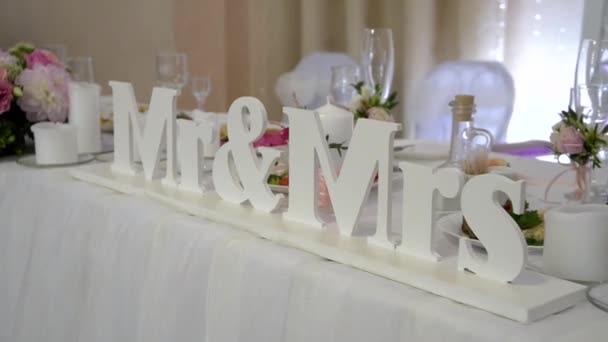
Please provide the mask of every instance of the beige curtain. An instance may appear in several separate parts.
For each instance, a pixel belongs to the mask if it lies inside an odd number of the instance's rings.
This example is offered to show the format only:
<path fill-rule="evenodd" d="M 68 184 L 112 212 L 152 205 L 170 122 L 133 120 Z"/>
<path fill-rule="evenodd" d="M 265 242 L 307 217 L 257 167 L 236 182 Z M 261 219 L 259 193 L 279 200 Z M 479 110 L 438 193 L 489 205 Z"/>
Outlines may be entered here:
<path fill-rule="evenodd" d="M 22 0 L 6 2 L 5 11 L 0 11 L 0 49 L 20 41 L 28 41 L 38 44 L 65 44 L 71 56 L 93 56 L 96 79 L 108 94 L 107 80 L 133 81 L 139 101 L 148 101 L 155 78 L 154 56 L 159 52 L 173 49 L 189 53 L 191 76 L 210 75 L 214 85 L 205 109 L 223 113 L 237 96 L 254 95 L 264 100 L 271 118 L 281 117 L 281 107 L 274 93 L 274 86 L 279 75 L 293 69 L 301 58 L 315 51 L 343 51 L 359 61 L 360 35 L 364 27 L 388 27 L 393 29 L 396 49 L 394 89 L 399 91 L 401 103 L 394 114 L 403 121 L 412 112 L 409 108 L 417 83 L 435 65 L 449 60 L 462 59 L 502 60 L 514 77 L 517 91 L 514 115 L 511 121 L 510 141 L 545 137 L 549 133 L 531 129 L 554 121 L 555 113 L 566 107 L 581 30 L 583 0 L 326 0 L 108 0 L 96 2 Z M 195 106 L 190 88 L 185 88 L 180 100 L 180 107 L 186 109 Z"/>
<path fill-rule="evenodd" d="M 292 69 L 301 58 L 316 51 L 343 51 L 359 61 L 360 37 L 364 27 L 388 27 L 393 30 L 395 45 L 395 75 L 393 88 L 399 91 L 402 105 L 396 109 L 398 118 L 405 111 L 415 85 L 436 63 L 452 59 L 470 58 L 484 58 L 482 52 L 485 44 L 495 44 L 494 40 L 481 37 L 479 28 L 488 28 L 496 22 L 500 1 L 478 0 L 230 0 L 220 3 L 212 0 L 197 1 L 198 11 L 192 8 L 193 1 L 177 8 L 178 16 L 204 12 L 204 16 L 195 23 L 191 21 L 177 20 L 176 40 L 178 47 L 195 56 L 192 69 L 214 73 L 215 99 L 210 105 L 216 110 L 225 109 L 231 100 L 242 95 L 258 96 L 266 104 L 270 117 L 277 118 L 281 116 L 281 107 L 274 93 L 274 84 L 280 75 Z M 203 26 L 209 27 L 223 16 L 225 20 L 222 30 L 210 31 Z M 211 41 L 226 45 L 222 50 L 215 46 L 198 45 L 194 42 Z M 224 36 L 225 40 L 212 39 L 211 35 Z M 216 57 L 207 55 L 212 50 Z"/>
<path fill-rule="evenodd" d="M 583 1 L 562 0 L 542 1 L 520 0 L 219 0 L 176 0 L 176 49 L 190 53 L 192 73 L 212 75 L 214 86 L 208 109 L 223 112 L 237 96 L 252 95 L 261 98 L 273 120 L 281 117 L 281 106 L 274 92 L 275 83 L 280 75 L 293 69 L 300 59 L 315 51 L 345 52 L 358 61 L 362 28 L 368 27 L 387 27 L 393 30 L 395 50 L 395 75 L 393 89 L 399 91 L 401 103 L 392 114 L 406 123 L 417 84 L 436 64 L 452 60 L 502 60 L 514 78 L 517 91 L 514 115 L 511 121 L 508 140 L 544 138 L 546 134 L 530 128 L 540 125 L 566 105 L 579 41 Z M 185 93 L 185 108 L 195 103 Z"/>

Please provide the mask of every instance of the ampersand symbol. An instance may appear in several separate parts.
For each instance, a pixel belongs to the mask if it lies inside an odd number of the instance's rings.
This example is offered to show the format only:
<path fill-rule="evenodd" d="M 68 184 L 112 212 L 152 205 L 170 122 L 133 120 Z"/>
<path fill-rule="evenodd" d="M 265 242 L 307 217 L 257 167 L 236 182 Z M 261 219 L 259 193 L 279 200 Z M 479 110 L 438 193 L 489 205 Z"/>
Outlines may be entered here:
<path fill-rule="evenodd" d="M 261 155 L 261 159 L 257 154 L 252 144 L 265 133 L 268 119 L 264 105 L 255 97 L 241 97 L 234 101 L 229 108 L 227 120 L 227 128 L 229 140 L 217 151 L 213 165 L 213 172 L 212 177 L 215 190 L 222 199 L 229 202 L 241 204 L 248 200 L 254 208 L 267 212 L 271 212 L 277 209 L 281 203 L 283 196 L 273 194 L 266 182 L 272 166 L 281 155 L 281 151 L 274 149 L 261 147 L 257 150 Z M 249 123 L 247 126 L 243 115 L 249 112 Z"/>

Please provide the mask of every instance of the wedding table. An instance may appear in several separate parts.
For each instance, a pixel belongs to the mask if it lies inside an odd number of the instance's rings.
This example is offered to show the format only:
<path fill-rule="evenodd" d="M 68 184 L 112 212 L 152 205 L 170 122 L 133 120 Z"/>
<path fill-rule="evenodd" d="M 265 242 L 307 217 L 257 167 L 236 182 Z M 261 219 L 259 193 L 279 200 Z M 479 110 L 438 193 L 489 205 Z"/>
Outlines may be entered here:
<path fill-rule="evenodd" d="M 586 302 L 540 321 L 525 325 L 288 247 L 262 239 L 229 226 L 181 213 L 145 197 L 121 194 L 72 179 L 65 168 L 40 170 L 23 167 L 5 160 L 0 167 L 0 342 L 36 341 L 59 342 L 209 341 L 214 342 L 249 341 L 441 341 L 575 341 L 600 341 L 608 334 L 608 315 Z M 530 159 L 511 158 L 512 167 L 529 178 L 529 192 L 540 195 L 544 180 L 559 171 L 559 166 Z"/>

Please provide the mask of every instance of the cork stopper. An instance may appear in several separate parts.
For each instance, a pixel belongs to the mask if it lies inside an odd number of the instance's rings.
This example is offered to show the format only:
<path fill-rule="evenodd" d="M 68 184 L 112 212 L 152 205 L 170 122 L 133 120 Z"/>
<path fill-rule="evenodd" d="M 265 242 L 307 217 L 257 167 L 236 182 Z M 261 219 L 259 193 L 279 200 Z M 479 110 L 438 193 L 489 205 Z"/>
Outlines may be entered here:
<path fill-rule="evenodd" d="M 453 114 L 454 116 L 454 120 L 459 121 L 472 121 L 472 117 L 475 110 L 474 95 L 469 95 L 464 94 L 460 95 L 456 95 L 454 99 L 450 104 L 452 107 Z"/>

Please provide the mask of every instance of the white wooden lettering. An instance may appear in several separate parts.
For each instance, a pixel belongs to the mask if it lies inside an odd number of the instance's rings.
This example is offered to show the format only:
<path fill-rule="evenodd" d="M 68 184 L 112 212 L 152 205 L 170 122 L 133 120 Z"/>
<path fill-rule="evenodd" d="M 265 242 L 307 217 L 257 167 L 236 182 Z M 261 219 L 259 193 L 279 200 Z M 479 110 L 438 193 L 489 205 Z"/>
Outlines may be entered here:
<path fill-rule="evenodd" d="M 396 249 L 402 253 L 433 261 L 439 261 L 439 255 L 432 250 L 436 217 L 433 206 L 433 196 L 442 196 L 450 198 L 456 197 L 459 193 L 463 183 L 463 174 L 455 169 L 440 169 L 436 171 L 429 167 L 403 161 L 398 164 L 404 174 L 402 233 L 402 244 Z"/>
<path fill-rule="evenodd" d="M 145 179 L 150 180 L 158 176 L 161 149 L 166 146 L 167 160 L 167 169 L 165 179 L 169 184 L 175 183 L 176 171 L 176 151 L 175 136 L 176 132 L 175 117 L 175 101 L 178 91 L 174 89 L 162 88 L 154 88 L 144 129 L 140 126 L 137 119 L 138 108 L 132 85 L 124 82 L 110 81 L 109 83 L 113 91 L 114 107 L 114 161 L 112 167 L 113 172 L 129 175 L 136 175 L 133 166 L 133 148 L 137 148 L 142 161 Z"/>
<path fill-rule="evenodd" d="M 264 134 L 267 126 L 267 114 L 263 105 L 258 99 L 251 97 L 241 97 L 233 102 L 229 109 L 227 121 L 229 140 L 217 151 L 213 165 L 213 183 L 218 194 L 223 200 L 234 203 L 241 204 L 248 200 L 257 209 L 268 212 L 275 211 L 279 206 L 283 197 L 282 195 L 273 195 L 267 183 L 267 179 L 273 165 L 280 156 L 281 152 L 275 149 L 267 148 L 258 148 L 261 158 L 257 158 L 253 143 Z M 247 128 L 243 116 L 248 112 L 250 116 L 249 128 Z"/>
<path fill-rule="evenodd" d="M 328 146 L 318 115 L 313 111 L 287 107 L 283 111 L 289 116 L 290 128 L 289 157 L 290 173 L 290 186 L 289 207 L 284 217 L 289 220 L 306 224 L 320 228 L 324 226 L 318 212 L 318 174 L 319 166 L 325 178 L 339 229 L 342 235 L 351 236 L 354 232 L 362 207 L 377 174 L 378 176 L 378 209 L 375 241 L 389 246 L 388 233 L 390 226 L 391 209 L 390 202 L 392 190 L 391 184 L 393 171 L 392 163 L 394 134 L 401 128 L 400 124 L 363 119 L 358 120 L 339 177 L 335 165 L 330 162 Z"/>
<path fill-rule="evenodd" d="M 179 130 L 178 145 L 178 151 L 180 158 L 180 168 L 181 176 L 179 186 L 180 190 L 202 194 L 205 190 L 202 185 L 201 178 L 202 174 L 201 165 L 201 158 L 207 148 L 214 148 L 212 145 L 214 139 L 213 132 L 213 127 L 206 122 L 201 123 L 197 123 L 191 120 L 185 120 L 181 119 L 177 121 Z"/>
<path fill-rule="evenodd" d="M 519 214 L 524 211 L 525 199 L 525 181 L 513 181 L 506 177 L 492 174 L 487 174 L 473 177 L 468 181 L 462 192 L 461 199 L 461 206 L 463 214 L 469 225 L 484 246 L 487 252 L 487 259 L 481 253 L 474 250 L 469 240 L 461 239 L 459 247 L 458 266 L 460 270 L 469 270 L 481 277 L 503 282 L 511 281 L 521 274 L 527 259 L 526 242 L 518 225 L 509 215 L 496 200 L 495 193 L 501 191 L 512 200 L 514 213 Z"/>

